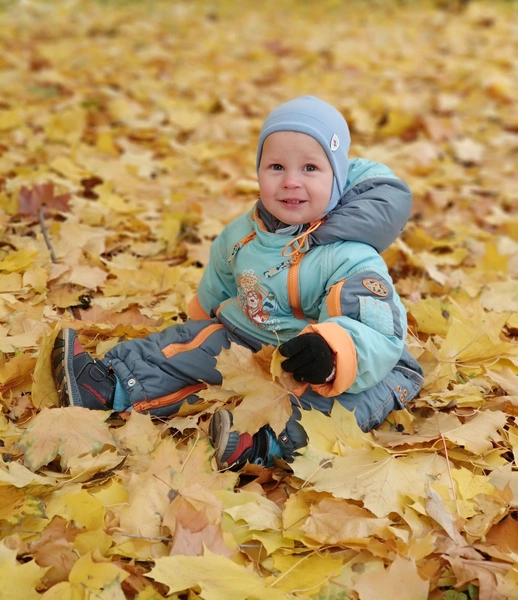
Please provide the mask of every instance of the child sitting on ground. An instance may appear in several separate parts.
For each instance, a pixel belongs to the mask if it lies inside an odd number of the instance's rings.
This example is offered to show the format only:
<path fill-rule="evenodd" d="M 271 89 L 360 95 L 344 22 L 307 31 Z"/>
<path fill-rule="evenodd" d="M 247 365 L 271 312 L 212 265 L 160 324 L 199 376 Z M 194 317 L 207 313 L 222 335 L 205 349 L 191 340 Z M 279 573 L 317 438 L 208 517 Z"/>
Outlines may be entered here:
<path fill-rule="evenodd" d="M 406 314 L 380 253 L 401 233 L 411 212 L 410 189 L 384 165 L 361 159 L 348 159 L 350 136 L 346 121 L 334 107 L 309 95 L 279 105 L 267 118 L 260 132 L 257 154 L 260 199 L 252 210 L 230 223 L 212 244 L 210 259 L 189 310 L 190 320 L 144 338 L 122 342 L 109 351 L 102 360 L 94 360 L 84 351 L 74 330 L 65 328 L 58 334 L 52 356 L 52 366 L 61 404 L 104 410 L 145 412 L 162 417 L 175 414 L 183 403 L 195 403 L 204 384 L 217 385 L 223 383 L 214 358 L 233 341 L 257 352 L 263 345 L 274 344 L 285 358 L 281 367 L 307 388 L 293 403 L 293 413 L 279 437 L 267 425 L 253 435 L 232 430 L 232 412 L 221 408 L 212 416 L 209 432 L 218 467 L 238 470 L 248 462 L 270 466 L 276 457 L 289 461 L 307 442 L 298 407 L 329 413 L 335 400 L 353 413 L 364 432 L 381 424 L 389 412 L 402 408 L 422 389 L 422 370 L 404 344 L 407 330 Z"/>

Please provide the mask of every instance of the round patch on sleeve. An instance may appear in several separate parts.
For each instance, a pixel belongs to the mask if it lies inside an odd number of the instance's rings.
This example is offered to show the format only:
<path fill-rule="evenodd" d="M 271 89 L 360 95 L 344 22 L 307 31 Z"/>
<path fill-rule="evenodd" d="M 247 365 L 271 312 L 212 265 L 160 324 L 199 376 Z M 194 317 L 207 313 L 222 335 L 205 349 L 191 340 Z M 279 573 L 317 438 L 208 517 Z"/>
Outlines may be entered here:
<path fill-rule="evenodd" d="M 367 278 L 362 281 L 363 286 L 372 293 L 378 296 L 382 297 L 386 297 L 389 293 L 388 289 L 385 284 L 380 281 L 376 279 L 371 278 Z"/>

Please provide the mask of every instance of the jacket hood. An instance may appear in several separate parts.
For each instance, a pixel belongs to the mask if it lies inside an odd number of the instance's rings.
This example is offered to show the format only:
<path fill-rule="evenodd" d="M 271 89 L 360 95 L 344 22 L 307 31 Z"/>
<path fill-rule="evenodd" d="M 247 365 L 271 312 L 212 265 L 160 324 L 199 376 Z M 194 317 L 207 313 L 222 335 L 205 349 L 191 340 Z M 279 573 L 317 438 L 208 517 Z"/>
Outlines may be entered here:
<path fill-rule="evenodd" d="M 352 159 L 345 191 L 335 207 L 325 217 L 321 225 L 307 236 L 309 247 L 343 241 L 356 241 L 371 245 L 380 253 L 387 249 L 402 232 L 411 214 L 412 202 L 412 194 L 407 184 L 397 177 L 387 166 L 364 159 Z M 264 206 L 260 199 L 256 204 L 258 213 L 268 232 L 298 236 L 309 228 L 309 224 L 297 226 L 291 226 L 277 220 Z"/>

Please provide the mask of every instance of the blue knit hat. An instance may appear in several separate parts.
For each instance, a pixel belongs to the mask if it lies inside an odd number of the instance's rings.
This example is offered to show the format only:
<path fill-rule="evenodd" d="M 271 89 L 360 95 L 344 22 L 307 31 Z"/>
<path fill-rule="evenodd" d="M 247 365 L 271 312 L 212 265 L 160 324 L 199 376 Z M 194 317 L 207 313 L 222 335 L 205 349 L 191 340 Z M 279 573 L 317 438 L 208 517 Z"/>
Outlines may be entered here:
<path fill-rule="evenodd" d="M 347 157 L 350 144 L 350 135 L 348 125 L 339 111 L 329 104 L 313 96 L 304 96 L 287 102 L 274 109 L 265 120 L 260 133 L 257 154 L 256 166 L 258 171 L 260 163 L 264 141 L 271 134 L 281 131 L 292 131 L 306 134 L 317 140 L 326 153 L 332 167 L 334 175 L 333 184 L 330 200 L 325 212 L 327 213 L 335 208 L 343 193 L 347 179 L 349 161 Z"/>

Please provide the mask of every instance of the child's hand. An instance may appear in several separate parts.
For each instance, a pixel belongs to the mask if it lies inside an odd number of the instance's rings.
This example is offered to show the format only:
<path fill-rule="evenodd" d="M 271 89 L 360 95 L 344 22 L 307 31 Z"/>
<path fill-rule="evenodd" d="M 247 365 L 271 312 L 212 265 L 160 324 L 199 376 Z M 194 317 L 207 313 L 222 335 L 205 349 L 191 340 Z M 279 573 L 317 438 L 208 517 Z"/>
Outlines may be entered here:
<path fill-rule="evenodd" d="M 279 353 L 288 358 L 280 364 L 285 371 L 293 373 L 294 379 L 299 382 L 306 382 L 312 384 L 322 384 L 328 382 L 334 373 L 335 365 L 334 355 L 330 347 L 321 335 L 314 333 L 300 334 L 279 346 Z"/>

